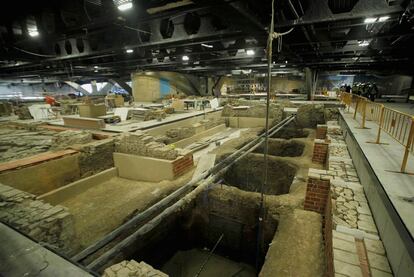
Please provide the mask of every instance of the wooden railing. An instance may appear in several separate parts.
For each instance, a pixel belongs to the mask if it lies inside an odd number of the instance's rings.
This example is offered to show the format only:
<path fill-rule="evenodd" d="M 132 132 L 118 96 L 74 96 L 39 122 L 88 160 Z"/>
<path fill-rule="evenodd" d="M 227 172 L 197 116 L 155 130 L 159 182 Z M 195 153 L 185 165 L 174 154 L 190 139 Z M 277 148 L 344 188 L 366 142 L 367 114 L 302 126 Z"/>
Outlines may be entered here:
<path fill-rule="evenodd" d="M 406 173 L 407 162 L 410 154 L 414 154 L 414 116 L 409 115 L 402 112 L 385 107 L 383 104 L 375 103 L 364 97 L 356 95 L 350 93 L 342 92 L 340 97 L 341 102 L 347 106 L 348 111 L 351 107 L 354 111 L 353 118 L 360 124 L 360 128 L 366 128 L 366 121 L 372 121 L 378 125 L 377 137 L 373 143 L 380 144 L 381 142 L 381 133 L 382 131 L 390 135 L 395 140 L 402 145 L 405 149 L 401 166 L 400 172 Z"/>

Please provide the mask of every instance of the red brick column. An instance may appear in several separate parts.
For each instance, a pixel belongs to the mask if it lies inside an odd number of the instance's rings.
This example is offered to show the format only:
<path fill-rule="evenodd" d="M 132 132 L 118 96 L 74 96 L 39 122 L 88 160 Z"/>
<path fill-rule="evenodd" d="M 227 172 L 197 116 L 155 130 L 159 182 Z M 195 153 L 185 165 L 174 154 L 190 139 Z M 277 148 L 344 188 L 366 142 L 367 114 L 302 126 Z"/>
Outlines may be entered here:
<path fill-rule="evenodd" d="M 318 124 L 317 126 L 316 133 L 316 139 L 320 139 L 324 140 L 326 139 L 327 131 L 328 128 L 327 125 Z"/>
<path fill-rule="evenodd" d="M 305 210 L 309 210 L 317 212 L 323 215 L 325 211 L 328 195 L 330 191 L 330 176 L 323 170 L 309 169 L 308 181 L 304 207 Z"/>
<path fill-rule="evenodd" d="M 313 211 L 322 214 L 322 228 L 324 243 L 326 266 L 325 276 L 330 277 L 334 277 L 333 258 L 332 233 L 332 218 L 330 188 L 330 181 L 331 177 L 326 170 L 311 169 L 309 169 L 307 188 L 304 206 L 305 210 Z"/>
<path fill-rule="evenodd" d="M 321 164 L 325 164 L 327 159 L 329 143 L 325 142 L 324 140 L 316 139 L 315 138 L 314 144 L 314 148 L 312 160 L 313 162 Z"/>

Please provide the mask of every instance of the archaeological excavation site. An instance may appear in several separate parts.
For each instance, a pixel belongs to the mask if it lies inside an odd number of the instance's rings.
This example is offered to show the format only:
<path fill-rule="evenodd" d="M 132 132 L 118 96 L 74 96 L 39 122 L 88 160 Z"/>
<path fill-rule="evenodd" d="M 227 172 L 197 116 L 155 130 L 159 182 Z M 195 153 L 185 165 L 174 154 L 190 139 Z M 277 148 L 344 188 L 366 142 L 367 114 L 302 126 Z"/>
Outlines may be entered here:
<path fill-rule="evenodd" d="M 230 0 L 219 1 L 183 0 L 80 0 L 30 1 L 14 0 L 0 12 L 0 277 L 303 277 L 414 277 L 414 54 L 414 0 Z"/>

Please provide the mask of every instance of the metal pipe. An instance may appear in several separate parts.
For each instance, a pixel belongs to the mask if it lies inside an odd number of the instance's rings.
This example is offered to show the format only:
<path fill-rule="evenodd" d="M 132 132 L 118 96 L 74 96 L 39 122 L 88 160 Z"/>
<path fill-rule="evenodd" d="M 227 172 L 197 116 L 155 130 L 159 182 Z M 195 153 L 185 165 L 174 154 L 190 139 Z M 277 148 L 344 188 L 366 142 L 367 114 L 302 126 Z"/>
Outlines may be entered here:
<path fill-rule="evenodd" d="M 71 259 L 78 262 L 84 259 L 97 251 L 109 243 L 121 234 L 128 229 L 144 223 L 157 213 L 161 209 L 168 207 L 173 202 L 187 193 L 199 182 L 211 174 L 216 172 L 227 164 L 232 164 L 239 154 L 251 147 L 260 140 L 261 140 L 264 135 L 263 133 L 256 138 L 224 159 L 212 168 L 194 180 L 189 182 L 146 210 L 138 214 L 125 223 L 108 234 L 103 238 L 72 257 Z M 295 117 L 291 116 L 283 120 L 272 128 L 271 131 L 280 130 L 280 128 L 289 123 Z"/>

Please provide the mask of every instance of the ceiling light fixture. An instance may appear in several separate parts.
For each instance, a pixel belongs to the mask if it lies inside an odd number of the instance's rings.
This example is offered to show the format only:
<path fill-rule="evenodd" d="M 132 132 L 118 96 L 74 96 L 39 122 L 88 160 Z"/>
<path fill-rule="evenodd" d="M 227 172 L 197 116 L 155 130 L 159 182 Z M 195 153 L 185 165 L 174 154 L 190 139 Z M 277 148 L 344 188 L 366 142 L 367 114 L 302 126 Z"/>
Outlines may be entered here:
<path fill-rule="evenodd" d="M 282 65 L 284 64 L 280 65 L 281 68 L 285 68 L 286 66 L 287 65 Z"/>
<path fill-rule="evenodd" d="M 37 29 L 32 29 L 34 30 L 29 30 L 28 33 L 30 37 L 35 37 L 39 36 L 39 31 L 38 33 Z"/>
<path fill-rule="evenodd" d="M 127 48 L 126 53 L 130 54 L 134 52 L 134 50 L 132 49 L 128 49 Z"/>
<path fill-rule="evenodd" d="M 98 69 L 98 66 L 94 66 L 94 69 Z"/>
<path fill-rule="evenodd" d="M 286 60 L 285 63 L 286 64 L 289 62 Z"/>
<path fill-rule="evenodd" d="M 391 16 L 381 16 L 383 17 L 379 17 L 378 21 L 380 22 L 384 22 L 388 20 L 390 17 Z"/>
<path fill-rule="evenodd" d="M 370 43 L 371 42 L 365 40 L 363 41 L 359 41 L 358 44 L 360 47 L 365 47 L 369 45 Z"/>
<path fill-rule="evenodd" d="M 185 56 L 182 56 L 182 60 L 185 61 L 189 61 L 189 57 L 187 55 L 183 55 Z"/>
<path fill-rule="evenodd" d="M 255 51 L 251 49 L 247 49 L 249 50 L 246 50 L 246 54 L 249 56 L 253 56 L 255 53 Z"/>
<path fill-rule="evenodd" d="M 208 48 L 213 48 L 213 45 L 207 44 L 202 43 L 201 46 Z"/>
<path fill-rule="evenodd" d="M 376 17 L 371 17 L 373 18 L 366 18 L 364 21 L 364 23 L 369 23 L 367 24 L 374 23 L 378 20 L 377 19 Z"/>
<path fill-rule="evenodd" d="M 113 1 L 116 6 L 117 6 L 118 10 L 123 11 L 125 11 L 131 9 L 133 6 L 132 0 L 115 0 Z"/>

